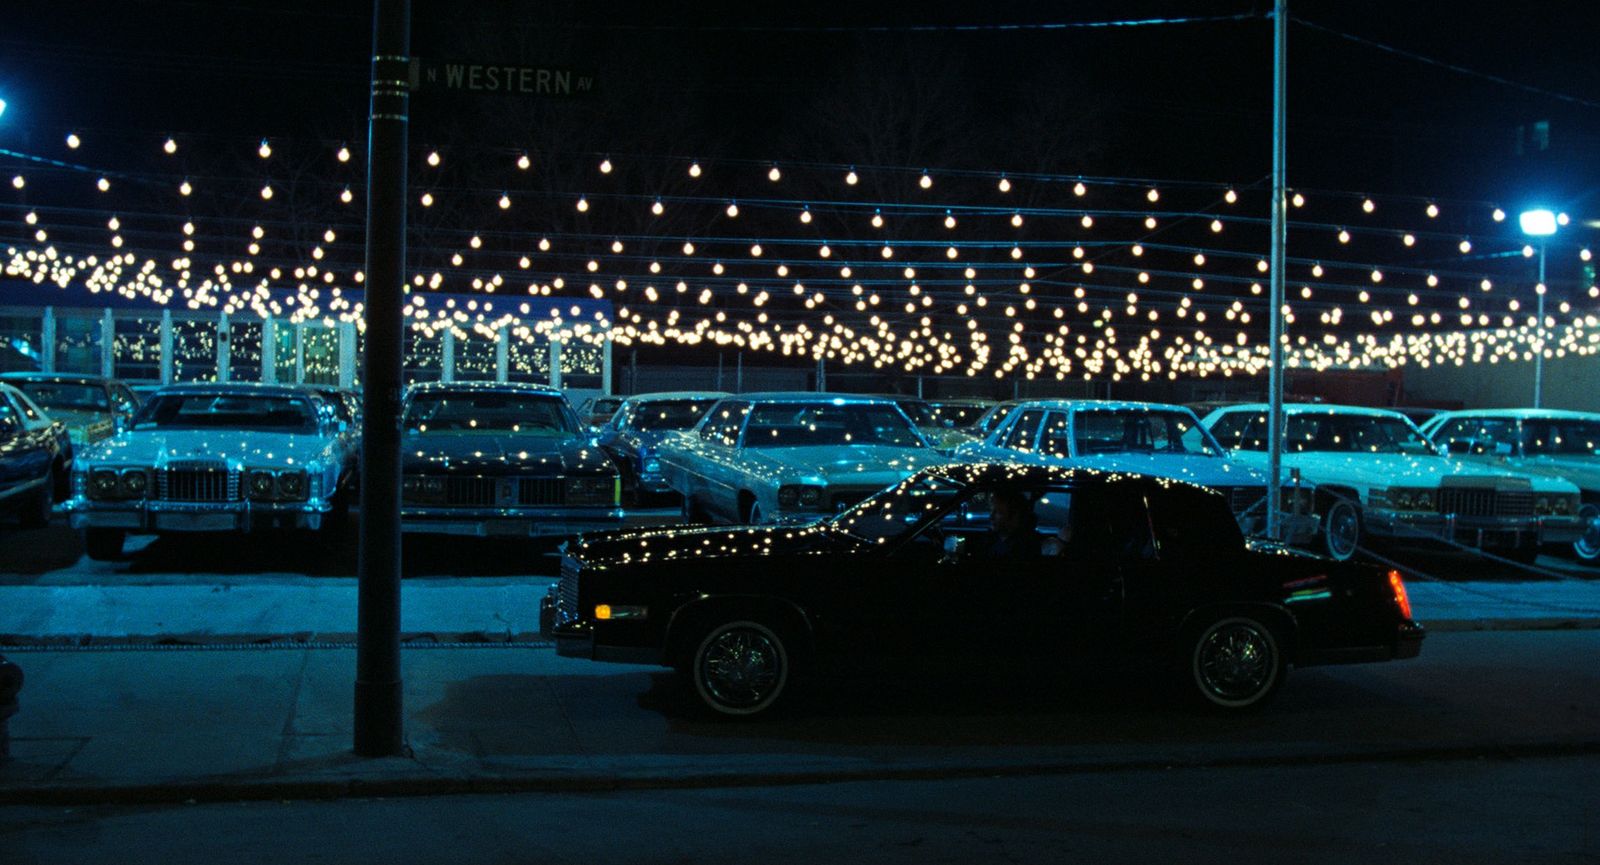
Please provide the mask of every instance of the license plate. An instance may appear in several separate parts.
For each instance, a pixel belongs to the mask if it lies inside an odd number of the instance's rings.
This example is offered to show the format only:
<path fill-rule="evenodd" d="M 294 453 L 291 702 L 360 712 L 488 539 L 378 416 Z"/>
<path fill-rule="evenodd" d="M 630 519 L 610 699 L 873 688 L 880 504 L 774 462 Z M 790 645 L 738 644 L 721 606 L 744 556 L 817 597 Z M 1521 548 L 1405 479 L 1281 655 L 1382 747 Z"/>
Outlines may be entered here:
<path fill-rule="evenodd" d="M 485 524 L 485 534 L 489 536 L 499 536 L 526 537 L 531 533 L 533 526 L 529 521 L 490 521 Z"/>
<path fill-rule="evenodd" d="M 156 530 L 175 531 L 230 531 L 237 527 L 236 518 L 231 514 L 156 514 L 155 525 Z"/>

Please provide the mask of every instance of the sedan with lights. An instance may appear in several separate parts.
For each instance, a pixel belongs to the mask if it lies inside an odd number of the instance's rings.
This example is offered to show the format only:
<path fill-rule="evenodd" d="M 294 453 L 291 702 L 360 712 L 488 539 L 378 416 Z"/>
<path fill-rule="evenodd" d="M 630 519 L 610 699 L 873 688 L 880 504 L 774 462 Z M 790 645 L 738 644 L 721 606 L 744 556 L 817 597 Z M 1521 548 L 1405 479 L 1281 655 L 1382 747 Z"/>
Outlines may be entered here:
<path fill-rule="evenodd" d="M 669 487 L 682 496 L 686 518 L 727 523 L 808 523 L 849 507 L 926 465 L 945 461 L 890 397 L 797 392 L 744 394 L 719 400 L 693 430 L 677 434 L 663 443 L 659 451 L 663 474 Z"/>
<path fill-rule="evenodd" d="M 1266 473 L 1232 459 L 1187 407 L 1157 403 L 1092 400 L 1022 400 L 987 437 L 955 449 L 958 458 L 981 462 L 1009 460 L 1032 464 L 1073 466 L 1109 471 L 1125 471 L 1178 479 L 1217 489 L 1226 495 L 1240 526 L 1247 534 L 1259 534 L 1266 528 Z M 1282 489 L 1282 538 L 1292 543 L 1306 543 L 1316 536 L 1317 522 L 1311 511 L 1311 489 L 1293 482 Z"/>
<path fill-rule="evenodd" d="M 714 403 L 729 394 L 712 391 L 682 391 L 653 393 L 628 397 L 599 431 L 599 443 L 611 457 L 622 473 L 625 492 L 630 492 L 635 500 L 672 492 L 663 475 L 657 451 L 665 437 L 695 427 Z"/>
<path fill-rule="evenodd" d="M 1582 523 L 1582 534 L 1569 546 L 1570 554 L 1585 563 L 1600 564 L 1600 414 L 1546 409 L 1484 409 L 1437 414 L 1420 428 L 1435 444 L 1459 460 L 1505 468 L 1521 472 L 1566 480 L 1580 487 L 1581 499 L 1577 513 Z"/>
<path fill-rule="evenodd" d="M 1394 411 L 1346 406 L 1287 404 L 1282 465 L 1298 473 L 1316 489 L 1314 508 L 1319 518 L 1319 544 L 1328 555 L 1340 560 L 1353 557 L 1369 536 L 1399 542 L 1440 542 L 1477 548 L 1528 563 L 1537 557 L 1541 543 L 1572 543 L 1582 535 L 1578 487 L 1566 481 L 1480 464 L 1470 464 L 1445 456 L 1403 415 Z M 1264 469 L 1268 458 L 1267 406 L 1251 404 L 1215 410 L 1203 420 L 1205 426 L 1239 461 Z"/>
<path fill-rule="evenodd" d="M 98 559 L 118 558 L 128 533 L 236 532 L 270 528 L 335 529 L 349 504 L 350 464 L 344 426 L 322 396 L 303 387 L 239 383 L 175 385 L 155 391 L 123 433 L 84 450 L 77 461 L 68 508 L 73 526 L 84 529 L 89 556 Z"/>
<path fill-rule="evenodd" d="M 805 527 L 668 527 L 586 535 L 565 547 L 558 581 L 541 604 L 541 627 L 564 657 L 672 666 L 708 713 L 737 719 L 761 716 L 782 705 L 803 682 L 847 675 L 993 676 L 996 670 L 1017 671 L 1036 689 L 1060 669 L 1128 669 L 1151 683 L 1170 683 L 1197 706 L 1228 713 L 1260 707 L 1280 689 L 1292 667 L 1414 658 L 1423 643 L 1399 572 L 1357 562 L 1342 562 L 1241 536 L 1224 495 L 1184 482 L 1133 474 L 1010 464 L 951 464 L 921 471 L 834 517 Z M 998 555 L 988 521 L 977 516 L 1007 500 L 1017 520 L 1007 555 Z M 1032 555 L 1016 554 L 1032 535 Z"/>
<path fill-rule="evenodd" d="M 402 409 L 402 531 L 407 533 L 526 538 L 612 528 L 622 525 L 621 484 L 617 469 L 579 419 L 560 390 L 530 383 L 420 383 L 409 390 Z"/>

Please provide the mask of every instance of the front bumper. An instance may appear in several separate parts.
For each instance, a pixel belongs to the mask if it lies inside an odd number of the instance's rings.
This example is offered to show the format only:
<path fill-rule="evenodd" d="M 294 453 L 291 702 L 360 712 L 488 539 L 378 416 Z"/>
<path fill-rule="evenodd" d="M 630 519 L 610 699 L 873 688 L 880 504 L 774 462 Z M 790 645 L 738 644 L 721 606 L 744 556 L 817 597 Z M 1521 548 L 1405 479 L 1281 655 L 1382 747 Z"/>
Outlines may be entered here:
<path fill-rule="evenodd" d="M 1426 513 L 1373 509 L 1363 515 L 1364 528 L 1372 535 L 1401 540 L 1432 540 L 1458 543 L 1479 548 L 1515 548 L 1538 543 L 1571 543 L 1583 534 L 1583 521 L 1577 516 L 1499 517 L 1463 517 L 1452 514 Z"/>
<path fill-rule="evenodd" d="M 562 536 L 591 531 L 603 531 L 621 527 L 624 513 L 620 508 L 606 507 L 481 508 L 402 506 L 401 527 L 403 533 L 453 535 L 475 537 L 531 537 Z"/>
<path fill-rule="evenodd" d="M 331 507 L 326 501 L 274 503 L 248 501 L 208 504 L 149 501 L 107 502 L 74 499 L 67 504 L 71 526 L 76 529 L 87 528 L 119 529 L 137 533 L 192 532 L 244 532 L 267 529 L 319 529 Z"/>

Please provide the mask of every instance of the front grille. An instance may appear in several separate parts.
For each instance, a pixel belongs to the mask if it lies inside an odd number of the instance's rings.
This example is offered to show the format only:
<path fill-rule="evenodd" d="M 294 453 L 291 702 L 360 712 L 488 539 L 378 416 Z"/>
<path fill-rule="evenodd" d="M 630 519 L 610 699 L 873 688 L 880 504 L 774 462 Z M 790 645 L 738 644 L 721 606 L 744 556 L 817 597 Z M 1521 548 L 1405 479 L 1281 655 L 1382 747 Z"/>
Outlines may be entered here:
<path fill-rule="evenodd" d="M 579 570 L 577 562 L 573 557 L 564 555 L 561 560 L 559 580 L 557 586 L 557 603 L 555 619 L 558 624 L 576 617 L 579 603 Z"/>
<path fill-rule="evenodd" d="M 447 477 L 446 482 L 446 504 L 453 506 L 478 507 L 494 507 L 497 503 L 496 494 L 497 482 L 494 478 L 471 477 Z"/>
<path fill-rule="evenodd" d="M 1533 498 L 1531 492 L 1519 491 L 1498 491 L 1487 487 L 1442 488 L 1439 495 L 1439 512 L 1463 517 L 1522 516 L 1531 516 L 1533 511 Z"/>
<path fill-rule="evenodd" d="M 220 463 L 173 463 L 157 473 L 157 492 L 161 501 L 196 503 L 221 503 L 239 500 L 239 485 L 237 476 Z"/>
<path fill-rule="evenodd" d="M 566 487 L 562 478 L 528 478 L 519 480 L 518 504 L 524 506 L 564 505 L 565 498 L 564 491 Z"/>

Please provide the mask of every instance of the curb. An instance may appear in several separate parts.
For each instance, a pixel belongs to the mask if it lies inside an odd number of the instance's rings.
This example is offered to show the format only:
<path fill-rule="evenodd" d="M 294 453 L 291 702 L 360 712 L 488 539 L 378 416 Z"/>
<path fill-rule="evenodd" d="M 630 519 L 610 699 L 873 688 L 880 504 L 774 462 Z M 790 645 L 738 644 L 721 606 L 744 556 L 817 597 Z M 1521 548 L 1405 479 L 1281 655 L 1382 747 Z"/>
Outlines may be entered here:
<path fill-rule="evenodd" d="M 1600 629 L 1600 617 L 1549 617 L 1545 618 L 1498 618 L 1426 620 L 1421 623 L 1426 630 L 1430 632 L 1496 631 L 1577 630 Z"/>
<path fill-rule="evenodd" d="M 477 794 L 605 792 L 791 786 L 873 782 L 929 781 L 1188 769 L 1267 768 L 1282 766 L 1333 765 L 1378 762 L 1406 762 L 1577 757 L 1600 754 L 1600 741 L 1568 743 L 1486 744 L 1471 746 L 1371 750 L 1366 752 L 1247 755 L 1216 759 L 1158 758 L 956 765 L 930 765 L 889 768 L 760 772 L 618 773 L 582 775 L 529 773 L 525 774 L 437 775 L 390 778 L 287 779 L 242 778 L 170 783 L 118 784 L 100 786 L 40 785 L 0 789 L 0 805 L 60 806 L 212 803 L 245 801 L 407 797 Z"/>
<path fill-rule="evenodd" d="M 226 634 L 204 633 L 114 635 L 51 635 L 39 636 L 0 632 L 0 649 L 19 651 L 46 651 L 232 649 L 355 649 L 359 636 L 354 632 L 313 633 L 297 632 L 269 634 Z M 459 632 L 405 632 L 398 636 L 402 649 L 416 648 L 471 647 L 544 648 L 554 646 L 551 641 L 537 632 L 505 632 L 463 631 Z"/>

